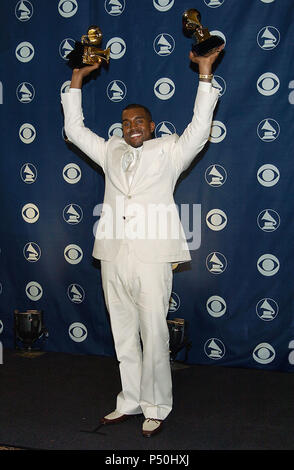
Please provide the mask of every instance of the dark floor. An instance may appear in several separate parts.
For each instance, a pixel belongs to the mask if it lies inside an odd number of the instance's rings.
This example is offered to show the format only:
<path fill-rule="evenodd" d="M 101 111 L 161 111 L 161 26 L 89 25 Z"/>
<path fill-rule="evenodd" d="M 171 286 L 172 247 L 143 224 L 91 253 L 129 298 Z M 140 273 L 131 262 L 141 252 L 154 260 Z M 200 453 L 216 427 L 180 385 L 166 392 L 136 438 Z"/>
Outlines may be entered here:
<path fill-rule="evenodd" d="M 115 409 L 115 395 L 121 390 L 117 363 L 114 358 L 46 352 L 42 354 L 26 355 L 6 349 L 0 371 L 0 445 L 39 450 L 122 450 L 151 451 L 160 450 L 171 451 L 252 450 L 294 450 L 294 375 L 289 373 L 210 366 L 173 367 L 174 409 L 165 422 L 162 432 L 148 440 L 141 435 L 142 416 L 135 416 L 122 424 L 104 427 L 96 432 L 91 432 L 97 427 L 99 418 Z"/>

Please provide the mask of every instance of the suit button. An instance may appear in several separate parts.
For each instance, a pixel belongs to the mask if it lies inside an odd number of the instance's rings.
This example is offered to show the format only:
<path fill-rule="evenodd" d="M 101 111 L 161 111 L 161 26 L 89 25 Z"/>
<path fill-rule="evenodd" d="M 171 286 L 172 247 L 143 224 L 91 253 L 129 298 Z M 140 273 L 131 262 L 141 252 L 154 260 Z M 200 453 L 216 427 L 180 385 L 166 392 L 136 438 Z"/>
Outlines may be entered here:
<path fill-rule="evenodd" d="M 127 196 L 129 200 L 130 199 L 133 197 L 130 195 Z"/>
<path fill-rule="evenodd" d="M 126 218 L 124 215 L 123 217 L 124 221 Z"/>

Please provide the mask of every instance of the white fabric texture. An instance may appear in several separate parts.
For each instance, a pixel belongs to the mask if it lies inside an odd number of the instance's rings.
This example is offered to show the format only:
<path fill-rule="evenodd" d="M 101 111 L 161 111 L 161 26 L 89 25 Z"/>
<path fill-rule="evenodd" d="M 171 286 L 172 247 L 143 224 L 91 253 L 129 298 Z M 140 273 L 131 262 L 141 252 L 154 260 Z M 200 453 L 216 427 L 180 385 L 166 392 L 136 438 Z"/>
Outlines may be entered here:
<path fill-rule="evenodd" d="M 115 262 L 101 261 L 103 287 L 106 303 L 109 313 L 117 357 L 120 362 L 120 370 L 122 385 L 122 389 L 117 398 L 116 411 L 125 414 L 135 414 L 143 412 L 145 418 L 152 418 L 165 419 L 172 408 L 172 389 L 169 350 L 169 333 L 166 319 L 168 311 L 172 285 L 172 271 L 170 263 L 143 263 L 138 260 L 129 241 L 124 241 Z M 142 340 L 143 352 L 141 345 Z"/>

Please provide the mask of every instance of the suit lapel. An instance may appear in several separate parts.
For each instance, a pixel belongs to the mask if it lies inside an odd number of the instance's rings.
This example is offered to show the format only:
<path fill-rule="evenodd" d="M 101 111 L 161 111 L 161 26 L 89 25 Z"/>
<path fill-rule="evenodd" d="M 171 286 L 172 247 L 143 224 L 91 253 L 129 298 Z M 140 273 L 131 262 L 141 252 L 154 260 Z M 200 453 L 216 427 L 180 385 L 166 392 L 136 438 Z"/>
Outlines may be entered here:
<path fill-rule="evenodd" d="M 128 184 L 126 178 L 125 173 L 122 168 L 122 160 L 124 153 L 128 150 L 128 146 L 124 140 L 120 139 L 120 143 L 113 148 L 110 147 L 109 152 L 108 175 L 113 184 L 123 193 L 128 193 Z"/>
<path fill-rule="evenodd" d="M 149 172 L 156 163 L 158 163 L 158 158 L 159 160 L 161 154 L 158 147 L 158 141 L 155 143 L 153 139 L 146 141 L 144 141 L 139 160 L 133 179 L 130 189 L 135 190 L 140 183 L 142 179 L 145 179 Z"/>

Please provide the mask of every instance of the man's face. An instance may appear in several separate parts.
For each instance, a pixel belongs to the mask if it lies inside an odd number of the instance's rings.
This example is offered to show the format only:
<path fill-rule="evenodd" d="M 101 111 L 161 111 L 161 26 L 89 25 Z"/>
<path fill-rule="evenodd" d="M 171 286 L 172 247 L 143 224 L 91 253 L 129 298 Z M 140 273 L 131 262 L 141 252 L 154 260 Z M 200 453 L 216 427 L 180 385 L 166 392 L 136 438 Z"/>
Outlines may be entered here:
<path fill-rule="evenodd" d="M 122 116 L 122 123 L 123 135 L 126 142 L 131 146 L 136 148 L 141 146 L 143 142 L 152 138 L 152 132 L 154 131 L 155 125 L 153 121 L 151 121 L 146 112 L 143 108 L 138 107 L 136 108 L 128 109 L 123 111 Z"/>

